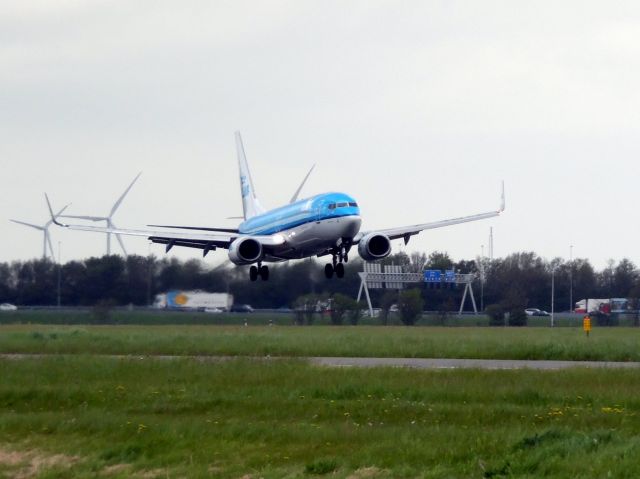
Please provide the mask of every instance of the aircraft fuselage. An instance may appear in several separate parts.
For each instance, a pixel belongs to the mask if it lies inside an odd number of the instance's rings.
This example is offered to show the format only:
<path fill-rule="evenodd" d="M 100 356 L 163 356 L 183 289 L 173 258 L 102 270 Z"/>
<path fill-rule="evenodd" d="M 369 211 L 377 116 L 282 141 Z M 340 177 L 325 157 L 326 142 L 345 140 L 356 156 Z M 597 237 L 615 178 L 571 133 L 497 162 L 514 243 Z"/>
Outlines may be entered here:
<path fill-rule="evenodd" d="M 286 239 L 284 244 L 265 257 L 265 261 L 278 261 L 286 259 L 297 259 L 316 255 L 336 246 L 342 239 L 347 240 L 352 239 L 359 232 L 361 224 L 360 210 L 355 200 L 350 196 L 343 193 L 325 193 L 287 205 L 253 217 L 245 221 L 239 225 L 239 233 L 245 235 L 265 235 L 280 234 Z"/>

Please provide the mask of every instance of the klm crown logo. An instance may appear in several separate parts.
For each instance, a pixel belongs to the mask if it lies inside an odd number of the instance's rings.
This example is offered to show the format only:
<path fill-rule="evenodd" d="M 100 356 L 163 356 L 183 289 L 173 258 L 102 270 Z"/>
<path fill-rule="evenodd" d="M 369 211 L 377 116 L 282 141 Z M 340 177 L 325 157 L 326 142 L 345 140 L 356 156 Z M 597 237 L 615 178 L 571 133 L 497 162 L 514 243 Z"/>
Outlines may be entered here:
<path fill-rule="evenodd" d="M 241 176 L 240 180 L 241 182 L 241 194 L 243 198 L 246 197 L 249 193 L 249 185 L 246 176 Z"/>

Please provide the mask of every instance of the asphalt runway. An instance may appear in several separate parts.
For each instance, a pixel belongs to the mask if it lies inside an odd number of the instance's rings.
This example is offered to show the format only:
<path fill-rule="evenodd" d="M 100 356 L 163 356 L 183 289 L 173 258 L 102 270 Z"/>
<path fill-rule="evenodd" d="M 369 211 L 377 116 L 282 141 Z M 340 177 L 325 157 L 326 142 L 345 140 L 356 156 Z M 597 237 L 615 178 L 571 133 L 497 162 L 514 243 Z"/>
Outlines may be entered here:
<path fill-rule="evenodd" d="M 529 369 L 538 370 L 555 370 L 571 368 L 640 368 L 640 362 L 573 361 L 543 360 L 480 359 L 428 358 L 383 358 L 361 357 L 293 357 L 267 356 L 257 357 L 235 356 L 215 356 L 143 355 L 94 355 L 98 357 L 125 360 L 170 360 L 191 359 L 203 362 L 219 362 L 237 359 L 249 359 L 262 361 L 283 360 L 305 360 L 315 365 L 329 367 L 355 367 L 360 368 L 383 367 L 391 367 L 425 369 L 474 369 L 497 370 Z M 11 360 L 21 360 L 54 357 L 73 357 L 77 355 L 61 354 L 0 354 L 0 359 Z"/>

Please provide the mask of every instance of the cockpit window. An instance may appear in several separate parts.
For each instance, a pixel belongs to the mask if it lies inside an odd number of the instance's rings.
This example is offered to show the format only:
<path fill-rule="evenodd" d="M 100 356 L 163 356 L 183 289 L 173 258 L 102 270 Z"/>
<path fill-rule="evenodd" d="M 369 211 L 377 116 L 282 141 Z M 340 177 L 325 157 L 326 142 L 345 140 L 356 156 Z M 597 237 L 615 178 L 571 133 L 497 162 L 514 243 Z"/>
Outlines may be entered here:
<path fill-rule="evenodd" d="M 332 210 L 336 208 L 336 204 L 335 203 L 331 203 L 328 205 L 328 209 Z"/>
<path fill-rule="evenodd" d="M 358 206 L 356 202 L 349 202 L 349 206 L 352 207 L 356 207 Z"/>
<path fill-rule="evenodd" d="M 346 202 L 340 202 L 342 203 L 337 203 L 337 207 L 339 207 L 339 208 L 348 206 L 348 203 Z"/>

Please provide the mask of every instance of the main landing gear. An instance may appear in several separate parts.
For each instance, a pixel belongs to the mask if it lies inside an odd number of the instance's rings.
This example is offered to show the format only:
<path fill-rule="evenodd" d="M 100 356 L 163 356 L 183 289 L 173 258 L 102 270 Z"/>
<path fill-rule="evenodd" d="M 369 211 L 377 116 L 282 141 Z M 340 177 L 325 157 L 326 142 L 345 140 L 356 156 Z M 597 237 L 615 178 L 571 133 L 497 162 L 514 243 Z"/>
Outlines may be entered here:
<path fill-rule="evenodd" d="M 257 280 L 258 276 L 264 281 L 267 281 L 269 278 L 269 270 L 267 266 L 263 266 L 259 262 L 257 266 L 253 265 L 250 267 L 249 272 L 250 279 L 252 282 Z"/>
<path fill-rule="evenodd" d="M 337 252 L 333 253 L 333 258 L 331 263 L 325 265 L 325 275 L 327 279 L 332 279 L 334 272 L 337 278 L 343 278 L 345 273 L 344 263 L 348 262 L 348 255 L 347 250 L 343 245 Z"/>

